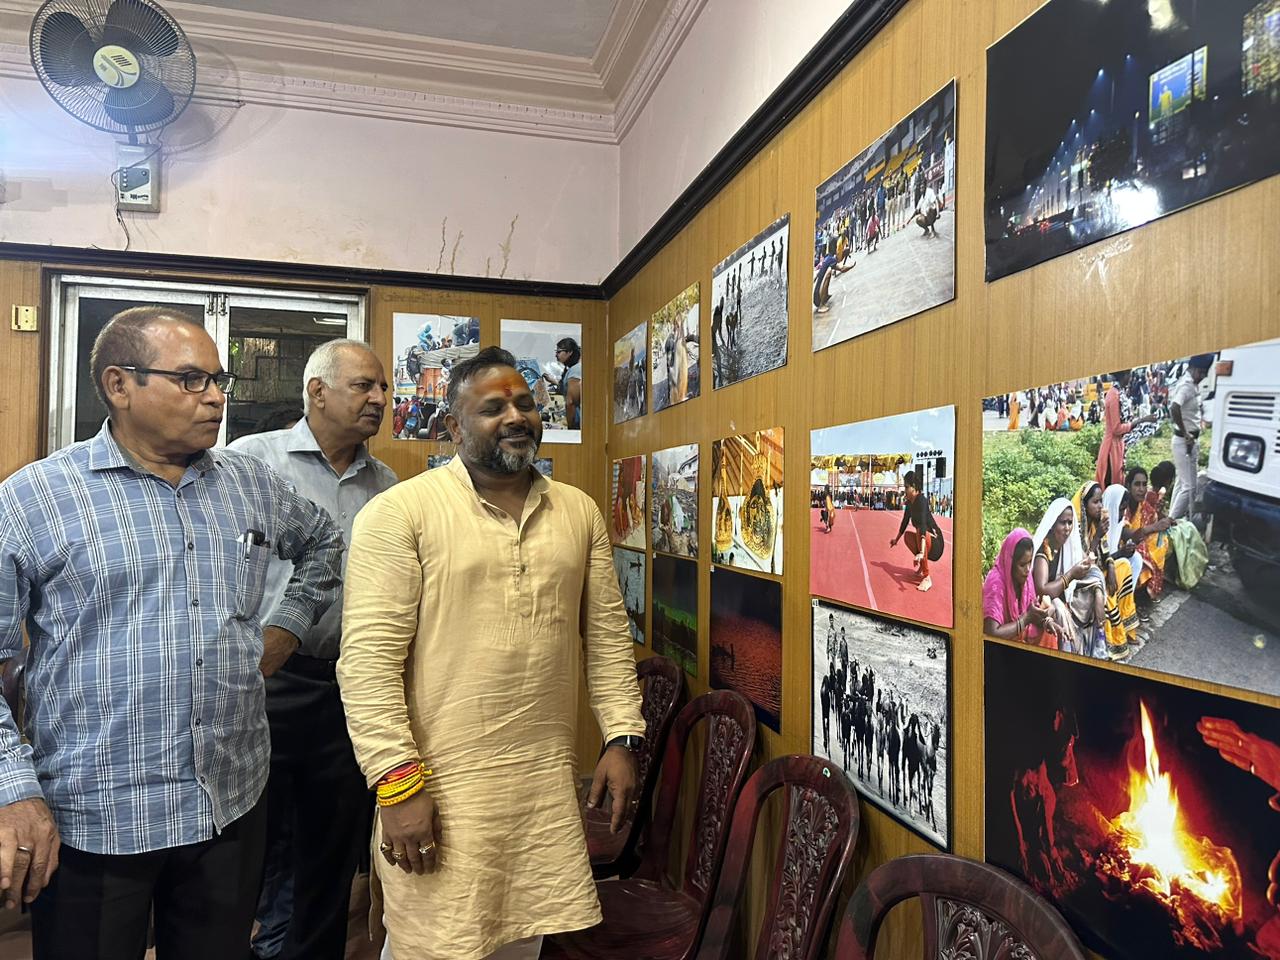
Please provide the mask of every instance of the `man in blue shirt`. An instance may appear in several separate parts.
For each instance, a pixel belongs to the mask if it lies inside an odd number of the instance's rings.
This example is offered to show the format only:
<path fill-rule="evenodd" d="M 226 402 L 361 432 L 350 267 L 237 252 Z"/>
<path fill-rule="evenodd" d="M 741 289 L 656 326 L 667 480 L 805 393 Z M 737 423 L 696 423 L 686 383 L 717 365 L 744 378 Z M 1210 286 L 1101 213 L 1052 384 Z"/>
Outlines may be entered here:
<path fill-rule="evenodd" d="M 28 634 L 24 744 L 9 710 L 0 704 L 0 885 L 10 906 L 19 899 L 32 904 L 35 960 L 135 960 L 142 956 L 153 911 L 158 960 L 223 960 L 244 955 L 261 874 L 269 748 L 262 677 L 275 671 L 337 595 L 342 536 L 326 515 L 257 459 L 212 450 L 235 377 L 222 371 L 216 346 L 202 327 L 162 307 L 140 307 L 116 315 L 99 334 L 91 358 L 91 377 L 110 413 L 99 434 L 23 468 L 0 485 L 0 659 L 23 655 L 22 627 Z M 296 564 L 285 596 L 264 628 L 257 615 L 272 555 Z"/>
<path fill-rule="evenodd" d="M 346 951 L 348 902 L 361 846 L 368 843 L 373 803 L 350 743 L 335 670 L 341 644 L 342 598 L 302 637 L 298 650 L 265 682 L 272 748 L 268 798 L 268 856 L 252 951 L 261 960 L 342 960 Z M 395 472 L 369 454 L 364 443 L 378 432 L 385 412 L 388 386 L 380 360 L 364 342 L 336 339 L 320 346 L 308 360 L 303 374 L 305 416 L 294 427 L 240 438 L 228 448 L 261 458 L 303 496 L 327 510 L 349 544 L 355 516 L 364 504 L 397 482 Z M 268 622 L 286 595 L 293 566 L 284 560 L 272 560 L 262 615 Z"/>

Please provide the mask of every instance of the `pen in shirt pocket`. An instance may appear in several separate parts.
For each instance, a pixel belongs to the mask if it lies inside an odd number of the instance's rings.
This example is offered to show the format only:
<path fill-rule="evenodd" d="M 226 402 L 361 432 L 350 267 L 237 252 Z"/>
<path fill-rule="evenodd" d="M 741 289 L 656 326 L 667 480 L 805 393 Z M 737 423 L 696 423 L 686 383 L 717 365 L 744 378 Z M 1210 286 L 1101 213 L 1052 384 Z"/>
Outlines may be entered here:
<path fill-rule="evenodd" d="M 269 548 L 271 544 L 262 531 L 255 528 L 247 528 L 243 534 L 237 539 L 244 544 L 244 556 L 247 560 L 250 556 L 252 546 L 259 546 L 265 548 Z"/>

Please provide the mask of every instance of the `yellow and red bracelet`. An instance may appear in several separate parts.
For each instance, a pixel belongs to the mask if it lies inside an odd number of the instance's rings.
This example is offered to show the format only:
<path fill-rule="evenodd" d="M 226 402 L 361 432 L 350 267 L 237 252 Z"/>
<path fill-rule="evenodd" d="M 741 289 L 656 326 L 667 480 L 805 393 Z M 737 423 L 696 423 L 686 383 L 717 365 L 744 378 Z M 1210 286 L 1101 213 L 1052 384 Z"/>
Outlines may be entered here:
<path fill-rule="evenodd" d="M 376 786 L 376 798 L 379 806 L 390 806 L 403 802 L 420 792 L 425 786 L 425 779 L 433 773 L 421 760 L 407 762 L 395 768 L 380 779 Z"/>

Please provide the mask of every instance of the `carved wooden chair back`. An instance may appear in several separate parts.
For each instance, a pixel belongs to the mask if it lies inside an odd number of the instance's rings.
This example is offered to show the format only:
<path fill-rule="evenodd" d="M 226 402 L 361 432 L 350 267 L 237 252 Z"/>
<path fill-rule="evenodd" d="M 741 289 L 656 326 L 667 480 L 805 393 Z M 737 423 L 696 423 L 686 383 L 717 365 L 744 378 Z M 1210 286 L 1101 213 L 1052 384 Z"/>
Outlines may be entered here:
<path fill-rule="evenodd" d="M 733 804 L 741 788 L 756 741 L 756 724 L 753 708 L 744 696 L 731 691 L 713 691 L 695 698 L 679 712 L 667 739 L 659 777 L 658 796 L 653 815 L 643 840 L 642 862 L 635 876 L 668 884 L 667 867 L 685 756 L 691 734 L 699 722 L 706 720 L 707 730 L 705 754 L 689 835 L 688 852 L 681 891 L 705 907 L 720 872 Z"/>
<path fill-rule="evenodd" d="M 607 830 L 612 814 L 610 803 L 592 810 L 584 810 L 593 874 L 597 879 L 631 875 L 637 867 L 640 840 L 649 821 L 660 764 L 665 742 L 684 694 L 684 674 L 682 669 L 670 659 L 660 656 L 652 656 L 637 662 L 637 677 L 642 690 L 642 713 L 645 723 L 644 741 L 637 753 L 637 803 L 633 814 L 616 837 Z M 592 778 L 588 777 L 582 782 L 584 802 Z"/>
<path fill-rule="evenodd" d="M 837 897 L 852 860 L 860 825 L 859 803 L 852 784 L 840 769 L 816 757 L 791 755 L 775 759 L 757 770 L 744 786 L 734 810 L 726 856 L 696 960 L 728 960 L 734 947 L 734 934 L 760 814 L 770 794 L 783 789 L 784 809 L 775 870 L 753 956 L 758 960 L 784 957 L 793 960 L 815 960 L 822 951 Z"/>
<path fill-rule="evenodd" d="M 648 810 L 657 777 L 658 765 L 653 761 L 661 757 L 667 737 L 684 693 L 684 672 L 673 660 L 655 654 L 637 663 L 637 678 L 642 690 L 642 712 L 645 723 L 644 743 L 636 755 L 638 775 L 640 811 Z"/>
<path fill-rule="evenodd" d="M 888 862 L 873 870 L 856 890 L 843 917 L 834 960 L 869 960 L 874 957 L 877 936 L 884 916 L 900 902 L 917 896 L 921 902 L 926 958 L 961 956 L 982 960 L 1013 958 L 1020 960 L 1085 960 L 1085 954 L 1075 935 L 1055 908 L 1023 883 L 998 868 L 985 863 L 944 854 L 909 855 Z"/>

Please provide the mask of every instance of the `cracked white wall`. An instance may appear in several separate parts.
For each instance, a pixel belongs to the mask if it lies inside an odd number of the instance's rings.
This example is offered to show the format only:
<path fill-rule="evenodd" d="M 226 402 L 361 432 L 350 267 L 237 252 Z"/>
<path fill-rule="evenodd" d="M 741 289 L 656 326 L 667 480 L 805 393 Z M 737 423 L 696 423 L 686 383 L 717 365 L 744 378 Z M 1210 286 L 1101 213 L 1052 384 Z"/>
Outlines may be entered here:
<path fill-rule="evenodd" d="M 177 254 L 571 282 L 598 283 L 618 262 L 618 149 L 612 146 L 281 108 L 196 103 L 166 131 L 161 214 L 125 214 L 134 249 Z M 114 138 L 83 125 L 63 112 L 35 81 L 6 79 L 0 86 L 0 241 L 122 249 L 126 236 L 115 218 L 109 179 L 114 159 Z"/>

